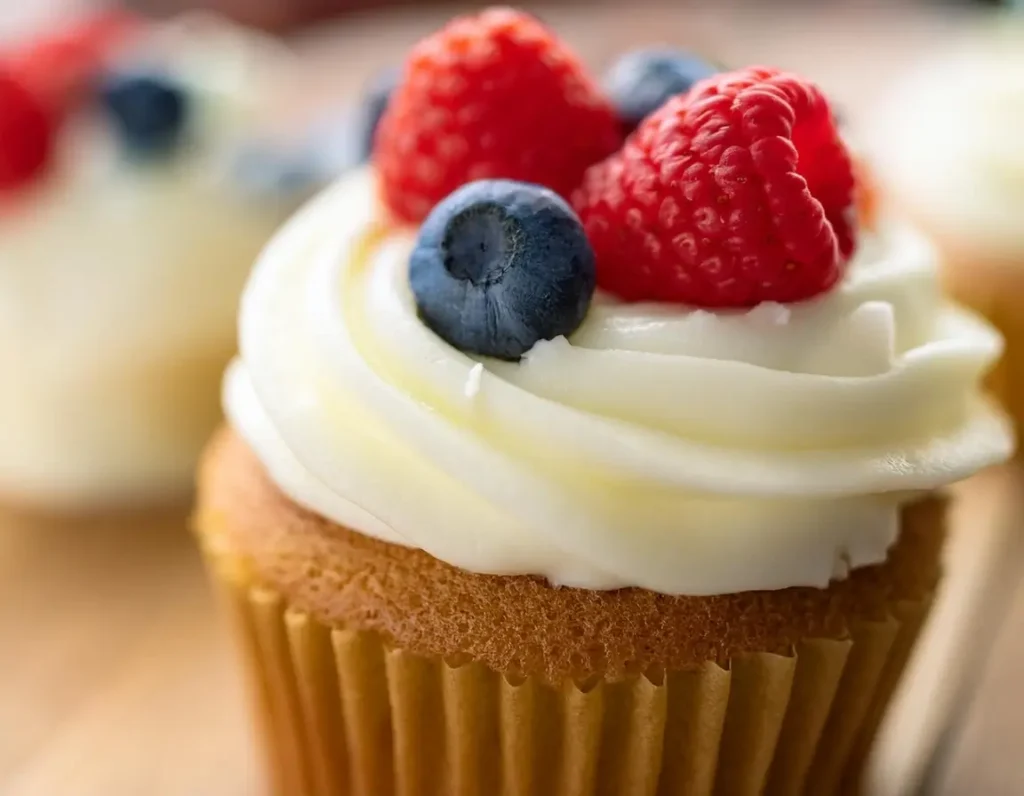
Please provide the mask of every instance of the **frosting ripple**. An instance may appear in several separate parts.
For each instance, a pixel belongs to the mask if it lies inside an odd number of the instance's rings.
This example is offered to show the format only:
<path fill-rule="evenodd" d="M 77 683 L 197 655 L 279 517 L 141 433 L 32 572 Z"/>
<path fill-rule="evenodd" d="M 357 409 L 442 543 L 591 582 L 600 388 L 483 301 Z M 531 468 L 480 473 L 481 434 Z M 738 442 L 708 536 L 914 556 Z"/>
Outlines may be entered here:
<path fill-rule="evenodd" d="M 619 303 L 600 295 L 576 334 L 536 345 L 518 364 L 468 356 L 436 336 L 419 319 L 406 274 L 414 233 L 386 229 L 379 223 L 372 174 L 363 171 L 339 183 L 303 210 L 267 248 L 250 279 L 241 312 L 241 355 L 226 375 L 225 400 L 230 418 L 284 492 L 300 504 L 369 536 L 420 548 L 460 568 L 486 573 L 539 575 L 556 584 L 598 589 L 637 586 L 665 593 L 699 595 L 828 583 L 855 567 L 881 562 L 897 536 L 900 505 L 1009 456 L 1012 444 L 1008 423 L 980 392 L 980 379 L 1002 350 L 1000 338 L 984 321 L 946 301 L 939 290 L 933 249 L 912 230 L 893 226 L 864 241 L 842 284 L 824 297 L 792 306 L 765 304 L 748 311 L 712 312 L 677 306 Z"/>

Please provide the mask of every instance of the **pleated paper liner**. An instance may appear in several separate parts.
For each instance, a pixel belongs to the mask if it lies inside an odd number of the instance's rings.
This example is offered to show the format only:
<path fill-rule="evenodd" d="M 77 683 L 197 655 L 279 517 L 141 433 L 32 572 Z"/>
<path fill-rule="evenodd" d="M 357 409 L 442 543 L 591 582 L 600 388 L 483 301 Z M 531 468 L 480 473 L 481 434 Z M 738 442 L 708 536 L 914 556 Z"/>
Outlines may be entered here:
<path fill-rule="evenodd" d="M 752 796 L 756 794 L 821 796 L 855 792 L 870 744 L 932 601 L 894 604 L 887 620 L 855 624 L 846 640 L 807 639 L 790 655 L 754 654 L 733 660 L 728 668 L 709 662 L 689 670 L 649 674 L 621 682 L 568 683 L 562 688 L 500 674 L 475 662 L 431 659 L 387 646 L 375 634 L 326 627 L 307 614 L 291 609 L 275 592 L 247 586 L 243 575 L 211 560 L 211 570 L 238 632 L 255 699 L 257 717 L 275 796 Z"/>

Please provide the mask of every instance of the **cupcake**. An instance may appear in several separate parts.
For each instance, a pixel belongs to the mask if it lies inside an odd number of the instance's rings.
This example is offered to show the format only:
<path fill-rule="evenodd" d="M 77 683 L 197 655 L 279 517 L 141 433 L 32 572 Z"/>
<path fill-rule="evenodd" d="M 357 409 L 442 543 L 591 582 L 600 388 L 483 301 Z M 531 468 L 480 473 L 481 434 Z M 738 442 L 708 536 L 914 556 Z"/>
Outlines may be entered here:
<path fill-rule="evenodd" d="M 8 387 L 0 396 L 0 502 L 61 513 L 182 498 L 189 494 L 198 453 L 220 420 L 219 385 L 224 367 L 234 353 L 237 300 L 254 257 L 275 229 L 300 202 L 292 191 L 257 190 L 242 168 L 254 127 L 286 59 L 263 40 L 212 19 L 192 18 L 152 27 L 122 15 L 102 15 L 10 53 L 0 66 L 0 361 Z"/>
<path fill-rule="evenodd" d="M 1019 426 L 1024 419 L 1024 229 L 1019 221 L 1024 215 L 1024 149 L 1020 144 L 1020 131 L 1024 122 L 1024 24 L 1004 20 L 1000 27 L 986 30 L 955 50 L 928 59 L 898 83 L 880 105 L 868 143 L 896 203 L 923 227 L 939 245 L 946 285 L 957 299 L 986 315 L 1006 338 L 1006 355 L 990 381 Z"/>
<path fill-rule="evenodd" d="M 704 76 L 687 92 L 652 59 L 637 77 L 650 83 L 650 105 L 625 143 L 617 92 L 604 92 L 562 42 L 533 18 L 505 8 L 457 20 L 413 49 L 377 131 L 372 165 L 343 179 L 300 211 L 267 247 L 249 279 L 240 316 L 240 355 L 225 377 L 228 425 L 213 438 L 200 470 L 196 528 L 212 577 L 234 619 L 275 792 L 333 794 L 827 794 L 855 781 L 938 584 L 947 484 L 1010 455 L 1010 426 L 978 384 L 1000 352 L 1000 337 L 985 322 L 943 299 L 932 248 L 914 230 L 881 218 L 872 230 L 857 226 L 853 168 L 822 91 L 800 76 L 760 67 Z"/>

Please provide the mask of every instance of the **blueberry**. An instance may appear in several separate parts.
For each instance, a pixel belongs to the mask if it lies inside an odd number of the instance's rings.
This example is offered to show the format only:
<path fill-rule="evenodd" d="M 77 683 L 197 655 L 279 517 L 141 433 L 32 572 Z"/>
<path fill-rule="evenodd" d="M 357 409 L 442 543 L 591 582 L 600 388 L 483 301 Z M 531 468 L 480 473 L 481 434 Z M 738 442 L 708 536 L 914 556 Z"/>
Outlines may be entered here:
<path fill-rule="evenodd" d="M 374 136 L 378 125 L 386 109 L 391 96 L 400 81 L 401 72 L 398 68 L 392 67 L 380 72 L 369 82 L 365 89 L 358 118 L 357 131 L 360 161 L 364 162 L 368 161 L 372 152 Z"/>
<path fill-rule="evenodd" d="M 565 201 L 548 189 L 536 185 L 506 180 L 482 180 L 461 187 L 436 206 L 424 222 L 410 260 L 409 278 L 422 320 L 436 333 L 461 351 L 515 361 L 539 341 L 573 333 L 586 316 L 595 286 L 595 258 L 580 221 Z"/>
<path fill-rule="evenodd" d="M 639 50 L 628 53 L 617 60 L 605 77 L 605 86 L 625 131 L 630 133 L 646 117 L 662 106 L 670 97 L 687 92 L 696 82 L 721 71 L 712 64 L 690 53 L 664 48 Z"/>
<path fill-rule="evenodd" d="M 165 75 L 147 74 L 119 74 L 111 76 L 101 88 L 102 102 L 112 115 L 118 132 L 126 148 L 133 154 L 145 157 L 164 156 L 173 152 L 183 141 L 189 114 L 188 94 L 184 88 Z"/>

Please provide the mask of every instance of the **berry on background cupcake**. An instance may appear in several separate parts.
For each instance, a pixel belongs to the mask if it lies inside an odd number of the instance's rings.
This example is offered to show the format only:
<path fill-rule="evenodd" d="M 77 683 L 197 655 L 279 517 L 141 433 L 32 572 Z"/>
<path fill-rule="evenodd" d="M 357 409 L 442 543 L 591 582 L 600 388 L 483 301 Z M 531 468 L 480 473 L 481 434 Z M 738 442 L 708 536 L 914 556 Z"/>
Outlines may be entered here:
<path fill-rule="evenodd" d="M 5 69 L 0 65 L 0 171 L 0 191 L 9 191 L 33 180 L 47 165 L 51 157 L 54 123 L 47 108 L 35 93 L 9 69 Z"/>
<path fill-rule="evenodd" d="M 102 71 L 114 53 L 142 30 L 142 21 L 133 14 L 116 10 L 109 10 L 85 16 L 81 19 L 48 32 L 16 47 L 6 54 L 9 69 L 56 115 L 61 116 L 70 112 L 82 102 L 88 102 L 94 79 Z"/>
<path fill-rule="evenodd" d="M 557 35 L 525 12 L 496 8 L 456 20 L 416 45 L 387 95 L 370 162 L 309 203 L 267 247 L 249 278 L 239 319 L 240 354 L 225 376 L 227 426 L 212 440 L 199 478 L 198 533 L 216 583 L 229 597 L 270 726 L 268 758 L 280 793 L 394 792 L 548 794 L 833 794 L 856 779 L 939 580 L 947 485 L 1008 456 L 1013 444 L 1006 420 L 981 393 L 979 381 L 1000 353 L 997 333 L 941 296 L 933 251 L 914 231 L 875 214 L 821 88 L 804 77 L 762 66 L 721 72 L 679 53 L 628 57 L 609 94 Z"/>
<path fill-rule="evenodd" d="M 101 87 L 100 100 L 110 115 L 122 147 L 134 156 L 142 158 L 162 157 L 178 148 L 186 135 L 191 111 L 187 89 L 170 76 L 158 73 L 127 73 L 113 74 Z"/>

